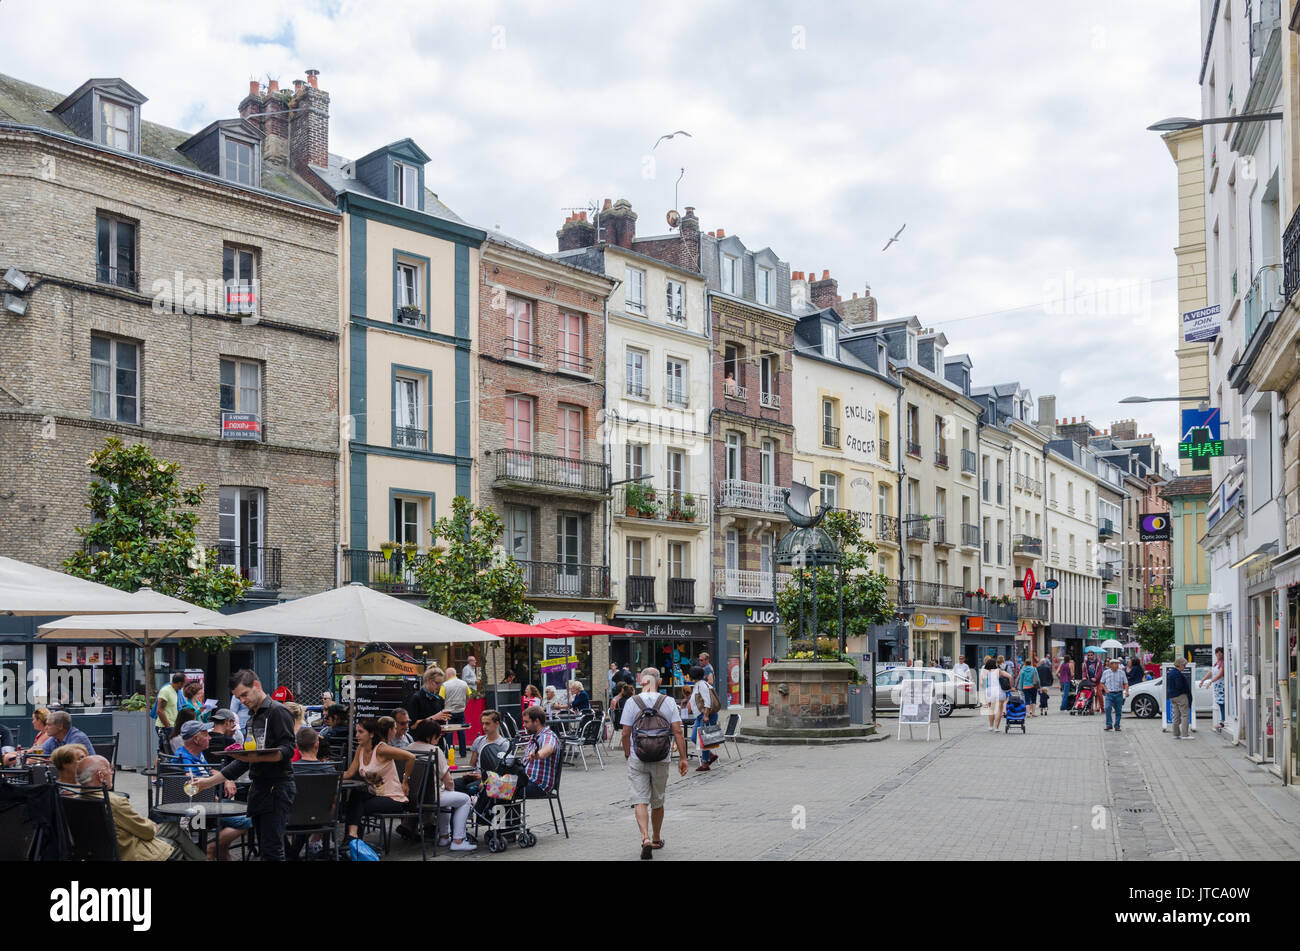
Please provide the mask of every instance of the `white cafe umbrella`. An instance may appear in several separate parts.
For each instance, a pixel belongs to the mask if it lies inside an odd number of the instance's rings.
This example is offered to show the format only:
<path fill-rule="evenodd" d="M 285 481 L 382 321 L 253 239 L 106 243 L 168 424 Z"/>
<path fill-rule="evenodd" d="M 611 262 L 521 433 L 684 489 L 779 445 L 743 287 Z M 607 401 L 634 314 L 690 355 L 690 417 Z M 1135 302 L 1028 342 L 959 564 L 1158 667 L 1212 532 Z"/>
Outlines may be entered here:
<path fill-rule="evenodd" d="M 500 642 L 501 638 L 401 599 L 375 591 L 359 583 L 354 582 L 345 586 L 280 604 L 244 613 L 240 619 L 257 631 L 281 635 L 331 639 L 361 643 L 420 644 L 474 642 Z M 353 733 L 348 729 L 348 751 L 351 756 Z M 356 660 L 354 655 L 351 668 L 354 680 Z"/>
<path fill-rule="evenodd" d="M 182 602 L 180 607 L 142 601 L 139 592 L 132 594 L 101 584 L 0 556 L 0 614 L 27 616 L 86 614 L 124 614 L 145 611 L 184 611 L 190 606 Z M 155 598 L 166 598 L 153 592 L 148 593 Z"/>
<path fill-rule="evenodd" d="M 1112 639 L 1107 639 L 1100 645 L 1102 648 L 1110 650 L 1118 650 L 1123 649 L 1123 645 L 1118 640 Z"/>

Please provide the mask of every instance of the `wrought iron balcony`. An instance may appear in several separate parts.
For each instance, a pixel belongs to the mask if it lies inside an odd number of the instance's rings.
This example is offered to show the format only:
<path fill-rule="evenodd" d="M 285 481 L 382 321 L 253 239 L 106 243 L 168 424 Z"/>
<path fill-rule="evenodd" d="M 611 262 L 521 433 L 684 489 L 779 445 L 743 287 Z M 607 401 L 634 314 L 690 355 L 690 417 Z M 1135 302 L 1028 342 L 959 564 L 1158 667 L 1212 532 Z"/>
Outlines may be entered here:
<path fill-rule="evenodd" d="M 906 450 L 908 454 L 918 459 L 921 459 L 921 448 L 920 444 L 909 439 L 906 444 Z"/>
<path fill-rule="evenodd" d="M 755 511 L 784 513 L 782 490 L 776 486 L 738 480 L 724 480 L 718 484 L 718 493 L 717 504 L 718 508 L 737 508 Z"/>
<path fill-rule="evenodd" d="M 876 540 L 899 544 L 899 521 L 897 517 L 877 514 L 875 519 L 876 523 Z"/>
<path fill-rule="evenodd" d="M 714 574 L 715 596 L 748 600 L 770 601 L 776 592 L 783 590 L 790 582 L 792 575 L 787 572 L 778 572 L 731 569 L 716 569 Z"/>
<path fill-rule="evenodd" d="M 930 530 L 929 523 L 923 516 L 916 514 L 911 514 L 903 520 L 906 527 L 906 537 L 910 540 L 924 541 L 930 539 Z"/>
<path fill-rule="evenodd" d="M 961 528 L 961 543 L 963 547 L 979 548 L 980 544 L 980 530 L 979 526 L 968 523 L 962 523 Z"/>
<path fill-rule="evenodd" d="M 949 467 L 949 462 L 948 455 L 945 453 L 940 451 L 936 451 L 935 458 L 935 462 L 936 466 L 946 469 Z"/>
<path fill-rule="evenodd" d="M 923 606 L 961 609 L 965 607 L 964 591 L 956 586 L 908 580 L 898 583 L 898 604 L 906 606 Z"/>
<path fill-rule="evenodd" d="M 1116 535 L 1116 530 L 1113 521 L 1109 518 L 1099 518 L 1098 528 L 1099 538 L 1107 538 Z"/>
<path fill-rule="evenodd" d="M 417 581 L 416 570 L 425 556 L 413 550 L 409 551 L 399 547 L 386 551 L 344 549 L 342 553 L 342 581 L 344 585 L 356 582 L 376 590 L 391 594 L 424 595 L 424 591 Z"/>
<path fill-rule="evenodd" d="M 1274 303 L 1282 294 L 1283 275 L 1284 265 L 1269 264 L 1261 267 L 1256 274 L 1243 302 L 1245 325 L 1245 338 L 1248 351 L 1250 341 L 1268 313 L 1273 309 Z"/>
<path fill-rule="evenodd" d="M 1018 557 L 1022 556 L 1030 558 L 1042 556 L 1042 539 L 1022 534 L 1018 534 L 1013 537 L 1013 556 Z"/>
<path fill-rule="evenodd" d="M 946 517 L 934 517 L 929 523 L 933 530 L 933 542 L 937 546 L 953 547 L 956 543 L 956 538 L 947 532 Z"/>
<path fill-rule="evenodd" d="M 977 460 L 976 453 L 971 450 L 963 448 L 961 452 L 961 471 L 965 474 L 975 474 L 977 470 Z"/>
<path fill-rule="evenodd" d="M 529 341 L 507 338 L 503 345 L 503 357 L 536 362 L 541 361 L 541 348 Z"/>
<path fill-rule="evenodd" d="M 822 445 L 833 448 L 840 448 L 840 428 L 836 427 L 823 425 L 822 440 Z"/>
<path fill-rule="evenodd" d="M 637 380 L 627 380 L 625 388 L 625 392 L 627 396 L 642 400 L 649 400 L 649 388 L 643 381 Z"/>
<path fill-rule="evenodd" d="M 689 404 L 689 396 L 687 388 L 684 384 L 680 385 L 669 384 L 664 387 L 664 401 L 666 405 L 675 406 L 681 408 L 686 408 Z"/>
<path fill-rule="evenodd" d="M 566 562 L 551 562 L 532 560 L 518 560 L 526 585 L 526 595 L 531 598 L 548 599 L 579 599 L 610 600 L 609 571 L 607 566 Z"/>
<path fill-rule="evenodd" d="M 555 350 L 557 371 L 590 374 L 593 368 L 593 361 L 579 353 L 574 352 L 561 348 Z"/>
<path fill-rule="evenodd" d="M 1114 581 L 1118 574 L 1111 563 L 1102 563 L 1098 568 L 1098 573 L 1103 581 L 1107 582 Z"/>
<path fill-rule="evenodd" d="M 1026 600 L 1020 597 L 1017 601 L 1018 618 L 1047 620 L 1049 615 L 1049 602 L 1041 599 Z"/>
<path fill-rule="evenodd" d="M 281 572 L 281 549 L 277 547 L 229 544 L 220 542 L 210 547 L 215 549 L 218 565 L 235 567 L 242 577 L 252 582 L 254 588 L 265 590 L 278 590 L 282 587 Z"/>
<path fill-rule="evenodd" d="M 742 401 L 747 401 L 747 386 L 724 382 L 723 389 L 724 397 L 728 399 Z"/>
<path fill-rule="evenodd" d="M 428 430 L 419 427 L 393 426 L 393 448 L 404 448 L 422 451 L 428 451 Z"/>
<path fill-rule="evenodd" d="M 765 408 L 776 409 L 781 409 L 781 399 L 780 395 L 774 392 L 760 392 L 760 406 Z"/>
<path fill-rule="evenodd" d="M 615 517 L 634 518 L 662 521 L 708 524 L 710 503 L 707 495 L 671 490 L 656 490 L 648 486 L 628 492 L 629 486 L 623 485 L 614 490 L 613 509 Z"/>
<path fill-rule="evenodd" d="M 396 324 L 422 329 L 427 329 L 428 323 L 428 317 L 417 307 L 408 305 L 397 308 L 394 320 Z"/>
<path fill-rule="evenodd" d="M 1282 241 L 1283 251 L 1283 295 L 1289 300 L 1300 286 L 1300 208 L 1293 215 L 1284 232 Z"/>
<path fill-rule="evenodd" d="M 1009 603 L 1003 603 L 998 598 L 989 596 L 981 597 L 977 596 L 965 598 L 965 604 L 971 614 L 982 616 L 989 620 L 1015 622 L 1019 616 L 1019 606 L 1016 601 L 1024 601 L 1009 595 Z"/>
<path fill-rule="evenodd" d="M 1130 610 L 1114 607 L 1103 607 L 1103 625 L 1115 627 L 1127 627 L 1131 626 L 1132 618 Z"/>
<path fill-rule="evenodd" d="M 609 492 L 609 466 L 602 462 L 591 462 L 573 458 L 507 449 L 496 451 L 496 471 L 495 486 L 527 488 L 551 494 L 606 496 Z"/>
<path fill-rule="evenodd" d="M 625 578 L 625 602 L 627 610 L 634 611 L 654 612 L 656 608 L 655 591 L 655 576 L 642 576 L 630 575 Z"/>
<path fill-rule="evenodd" d="M 673 613 L 693 613 L 695 609 L 695 578 L 668 578 L 668 612 Z"/>

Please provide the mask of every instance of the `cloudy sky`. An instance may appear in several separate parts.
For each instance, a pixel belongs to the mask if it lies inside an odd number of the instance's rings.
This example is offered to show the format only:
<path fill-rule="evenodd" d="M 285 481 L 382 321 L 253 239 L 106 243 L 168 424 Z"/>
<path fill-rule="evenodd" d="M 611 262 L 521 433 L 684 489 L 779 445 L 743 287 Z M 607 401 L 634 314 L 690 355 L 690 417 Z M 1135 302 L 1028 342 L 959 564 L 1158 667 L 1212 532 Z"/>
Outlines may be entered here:
<path fill-rule="evenodd" d="M 122 76 L 149 98 L 145 118 L 190 130 L 233 115 L 251 77 L 290 82 L 314 66 L 331 98 L 331 150 L 352 157 L 409 135 L 432 156 L 426 182 L 462 217 L 551 250 L 566 207 L 626 196 L 638 212 L 640 233 L 662 233 L 680 170 L 686 168 L 675 206 L 695 205 L 705 231 L 722 228 L 754 247 L 769 246 L 796 270 L 830 270 L 845 297 L 870 285 L 886 317 L 914 314 L 949 337 L 948 353 L 969 352 L 977 386 L 1017 379 L 1037 396 L 1054 392 L 1060 416 L 1086 416 L 1101 426 L 1130 414 L 1172 450 L 1177 430 L 1173 408 L 1118 406 L 1119 396 L 1176 394 L 1175 175 L 1161 138 L 1144 127 L 1167 115 L 1198 115 L 1198 15 L 1194 4 L 1165 0 L 1046 4 L 1039 2 L 750 2 L 744 3 L 470 2 L 420 4 L 346 0 L 172 3 L 115 0 L 108 18 L 102 0 L 0 0 L 0 33 L 28 39 L 7 45 L 1 71 L 67 93 L 91 76 Z M 881 245 L 905 222 L 901 241 L 882 254 Z M 661 133 L 690 131 L 651 151 Z"/>

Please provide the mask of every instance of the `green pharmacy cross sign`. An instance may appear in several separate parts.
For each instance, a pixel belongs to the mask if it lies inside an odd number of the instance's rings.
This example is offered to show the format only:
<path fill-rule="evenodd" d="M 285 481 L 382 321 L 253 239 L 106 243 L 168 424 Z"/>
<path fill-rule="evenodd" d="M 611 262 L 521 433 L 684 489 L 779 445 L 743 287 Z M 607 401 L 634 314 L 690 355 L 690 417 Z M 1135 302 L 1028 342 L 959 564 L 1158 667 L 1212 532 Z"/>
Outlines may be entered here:
<path fill-rule="evenodd" d="M 1188 440 L 1179 444 L 1179 457 L 1193 459 L 1193 469 L 1209 469 L 1209 459 L 1213 457 L 1221 457 L 1225 455 L 1225 448 L 1223 439 L 1210 439 L 1211 434 L 1209 428 L 1194 428 L 1189 431 Z"/>

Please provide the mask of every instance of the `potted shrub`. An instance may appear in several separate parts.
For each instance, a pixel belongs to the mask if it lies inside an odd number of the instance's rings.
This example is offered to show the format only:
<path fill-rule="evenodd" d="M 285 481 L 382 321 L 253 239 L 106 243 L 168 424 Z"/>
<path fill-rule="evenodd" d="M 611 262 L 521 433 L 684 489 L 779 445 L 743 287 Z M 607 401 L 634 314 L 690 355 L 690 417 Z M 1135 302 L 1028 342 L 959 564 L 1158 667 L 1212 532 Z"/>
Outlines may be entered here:
<path fill-rule="evenodd" d="M 414 326 L 418 327 L 423 325 L 423 315 L 417 306 L 406 305 L 398 308 L 398 322 L 410 326 Z"/>
<path fill-rule="evenodd" d="M 386 562 L 391 560 L 393 553 L 398 547 L 396 543 L 392 541 L 385 541 L 380 544 L 380 550 L 382 555 Z"/>
<path fill-rule="evenodd" d="M 627 517 L 639 517 L 642 507 L 646 504 L 645 491 L 644 487 L 638 482 L 627 483 L 625 490 L 625 513 Z"/>

